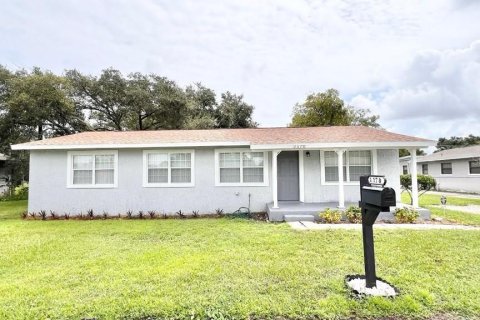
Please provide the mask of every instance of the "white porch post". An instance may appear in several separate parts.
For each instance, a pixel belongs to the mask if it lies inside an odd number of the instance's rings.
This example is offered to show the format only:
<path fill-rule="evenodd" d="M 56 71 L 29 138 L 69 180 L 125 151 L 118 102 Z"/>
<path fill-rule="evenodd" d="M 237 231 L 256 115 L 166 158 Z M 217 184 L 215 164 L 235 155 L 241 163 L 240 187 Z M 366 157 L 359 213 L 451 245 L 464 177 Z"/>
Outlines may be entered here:
<path fill-rule="evenodd" d="M 304 152 L 303 150 L 299 150 L 299 200 L 300 202 L 304 202 L 305 201 L 304 198 Z"/>
<path fill-rule="evenodd" d="M 416 149 L 412 149 L 408 151 L 410 151 L 411 159 L 410 167 L 411 172 L 412 188 L 412 203 L 414 208 L 418 208 L 419 205 L 418 200 L 418 191 L 417 170 L 417 160 Z"/>
<path fill-rule="evenodd" d="M 278 188 L 277 181 L 277 173 L 278 175 L 277 166 L 277 158 L 278 154 L 282 151 L 278 150 L 273 150 L 272 153 L 272 183 L 273 203 L 273 208 L 279 208 L 278 203 L 278 197 L 277 186 Z"/>
<path fill-rule="evenodd" d="M 338 176 L 339 180 L 338 187 L 338 202 L 339 200 L 338 208 L 344 208 L 345 206 L 345 202 L 344 197 L 345 199 L 344 188 L 344 182 L 343 161 L 343 153 L 346 151 L 342 149 L 343 150 L 336 150 L 337 155 L 338 159 Z"/>

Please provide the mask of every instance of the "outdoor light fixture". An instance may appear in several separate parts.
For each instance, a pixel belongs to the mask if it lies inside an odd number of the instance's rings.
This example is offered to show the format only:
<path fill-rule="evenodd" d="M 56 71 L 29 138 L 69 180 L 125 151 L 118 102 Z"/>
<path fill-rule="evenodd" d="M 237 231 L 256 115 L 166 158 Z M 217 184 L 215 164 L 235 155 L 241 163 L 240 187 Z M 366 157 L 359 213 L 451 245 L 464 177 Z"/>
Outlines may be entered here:
<path fill-rule="evenodd" d="M 310 151 L 306 151 L 306 157 L 310 157 Z"/>

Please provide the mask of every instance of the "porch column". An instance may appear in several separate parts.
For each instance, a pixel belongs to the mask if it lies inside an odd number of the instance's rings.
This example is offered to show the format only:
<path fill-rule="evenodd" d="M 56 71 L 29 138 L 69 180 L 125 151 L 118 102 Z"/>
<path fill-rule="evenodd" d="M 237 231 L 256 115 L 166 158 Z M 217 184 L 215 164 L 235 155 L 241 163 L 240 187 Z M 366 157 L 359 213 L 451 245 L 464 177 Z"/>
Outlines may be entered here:
<path fill-rule="evenodd" d="M 412 204 L 414 208 L 418 208 L 419 205 L 418 200 L 418 191 L 417 170 L 417 160 L 416 149 L 412 149 L 408 151 L 410 151 L 411 159 L 410 167 L 412 184 Z"/>
<path fill-rule="evenodd" d="M 272 183 L 273 203 L 273 208 L 279 208 L 278 203 L 278 197 L 277 186 L 278 188 L 277 181 L 277 176 L 278 172 L 277 171 L 277 158 L 278 154 L 282 151 L 278 150 L 273 150 L 272 153 Z"/>
<path fill-rule="evenodd" d="M 344 190 L 344 182 L 343 161 L 343 155 L 345 151 L 344 149 L 340 150 L 336 150 L 337 155 L 338 159 L 338 176 L 339 180 L 338 187 L 338 202 L 339 200 L 338 208 L 343 209 L 345 206 L 345 202 L 344 197 L 345 199 Z"/>

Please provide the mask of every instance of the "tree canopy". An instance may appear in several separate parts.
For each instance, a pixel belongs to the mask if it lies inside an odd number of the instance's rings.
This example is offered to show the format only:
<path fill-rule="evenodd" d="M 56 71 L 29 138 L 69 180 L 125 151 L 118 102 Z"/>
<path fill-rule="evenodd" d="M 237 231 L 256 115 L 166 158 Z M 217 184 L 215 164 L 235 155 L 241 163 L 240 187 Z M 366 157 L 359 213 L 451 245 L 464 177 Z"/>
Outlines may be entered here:
<path fill-rule="evenodd" d="M 333 89 L 326 90 L 328 91 L 310 94 L 303 103 L 297 103 L 294 107 L 292 120 L 290 126 L 295 127 L 328 126 L 348 126 L 361 125 L 373 127 L 381 127 L 378 123 L 379 116 L 375 115 L 371 115 L 369 109 L 356 108 L 347 104 L 341 99 L 337 90 Z"/>
<path fill-rule="evenodd" d="M 466 137 L 459 137 L 453 136 L 449 138 L 442 137 L 438 139 L 435 152 L 456 148 L 459 148 L 474 145 L 479 145 L 480 143 L 480 136 L 476 136 L 471 134 Z"/>

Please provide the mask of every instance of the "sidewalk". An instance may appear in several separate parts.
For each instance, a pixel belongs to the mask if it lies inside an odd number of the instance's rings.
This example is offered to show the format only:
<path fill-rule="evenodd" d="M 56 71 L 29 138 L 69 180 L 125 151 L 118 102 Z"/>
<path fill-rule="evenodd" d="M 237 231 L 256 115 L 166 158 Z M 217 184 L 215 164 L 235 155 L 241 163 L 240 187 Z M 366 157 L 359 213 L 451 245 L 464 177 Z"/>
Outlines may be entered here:
<path fill-rule="evenodd" d="M 475 230 L 480 231 L 480 227 L 461 225 L 453 225 L 431 224 L 386 224 L 381 223 L 377 224 L 374 224 L 374 229 L 384 229 L 389 230 L 396 229 L 419 230 Z M 363 225 L 359 224 L 318 224 L 313 222 L 305 221 L 287 222 L 294 230 L 333 230 L 337 229 L 344 230 L 356 230 L 361 231 Z"/>

